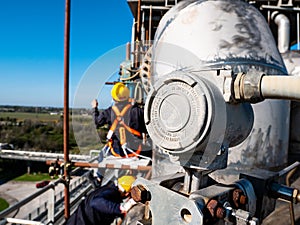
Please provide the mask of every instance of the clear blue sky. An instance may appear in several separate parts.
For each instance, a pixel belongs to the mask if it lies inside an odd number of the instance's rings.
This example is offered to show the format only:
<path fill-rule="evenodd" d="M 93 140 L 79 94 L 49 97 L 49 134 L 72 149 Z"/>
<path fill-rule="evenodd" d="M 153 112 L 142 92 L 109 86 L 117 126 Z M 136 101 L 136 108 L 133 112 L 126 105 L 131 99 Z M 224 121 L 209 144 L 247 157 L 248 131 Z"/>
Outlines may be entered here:
<path fill-rule="evenodd" d="M 0 105 L 52 106 L 63 107 L 64 46 L 65 0 L 0 0 L 0 86 Z M 127 0 L 72 0 L 71 4 L 70 61 L 70 107 L 74 105 L 74 97 L 81 84 L 85 82 L 84 88 L 89 89 L 89 82 L 93 83 L 93 93 L 85 97 L 77 106 L 86 101 L 88 107 L 91 99 L 95 96 L 95 87 L 98 91 L 111 74 L 118 69 L 120 60 L 125 59 L 125 44 L 130 40 L 133 17 L 127 4 Z M 98 65 L 96 73 L 92 65 Z M 81 87 L 81 96 L 83 87 Z"/>

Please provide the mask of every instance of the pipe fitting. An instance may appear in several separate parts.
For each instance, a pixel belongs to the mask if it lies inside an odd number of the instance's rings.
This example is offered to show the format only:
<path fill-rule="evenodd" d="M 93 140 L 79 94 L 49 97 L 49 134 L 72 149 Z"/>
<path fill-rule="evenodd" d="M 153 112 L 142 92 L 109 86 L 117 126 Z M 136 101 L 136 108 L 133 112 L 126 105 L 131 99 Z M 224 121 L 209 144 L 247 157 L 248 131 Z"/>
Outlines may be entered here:
<path fill-rule="evenodd" d="M 260 102 L 264 100 L 263 96 L 261 94 L 260 85 L 262 78 L 265 74 L 258 72 L 253 72 L 249 71 L 246 75 L 246 73 L 239 73 L 234 80 L 234 99 L 238 101 L 244 101 L 252 103 L 255 103 Z"/>
<path fill-rule="evenodd" d="M 233 82 L 233 98 L 238 102 L 246 102 L 255 103 L 263 101 L 265 99 L 282 99 L 300 101 L 300 93 L 299 89 L 300 83 L 300 76 L 269 75 L 265 75 L 264 73 L 257 71 L 250 71 L 247 73 L 241 73 L 237 74 Z"/>

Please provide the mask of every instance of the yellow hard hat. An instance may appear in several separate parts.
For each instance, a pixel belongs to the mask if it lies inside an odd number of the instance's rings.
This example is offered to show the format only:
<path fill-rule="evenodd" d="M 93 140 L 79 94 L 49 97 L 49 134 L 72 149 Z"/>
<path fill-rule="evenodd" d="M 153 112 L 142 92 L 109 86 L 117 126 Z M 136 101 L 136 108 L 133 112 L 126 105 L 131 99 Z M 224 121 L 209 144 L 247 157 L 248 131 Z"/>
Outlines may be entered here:
<path fill-rule="evenodd" d="M 120 188 L 125 190 L 122 190 L 128 192 L 132 189 L 131 188 L 132 185 L 136 179 L 134 176 L 126 175 L 124 176 L 123 176 L 119 178 L 118 179 L 118 183 L 119 187 L 122 187 Z"/>
<path fill-rule="evenodd" d="M 114 100 L 118 102 L 128 100 L 130 92 L 128 88 L 122 83 L 118 82 L 120 83 L 116 83 L 113 87 L 111 91 L 111 95 Z"/>

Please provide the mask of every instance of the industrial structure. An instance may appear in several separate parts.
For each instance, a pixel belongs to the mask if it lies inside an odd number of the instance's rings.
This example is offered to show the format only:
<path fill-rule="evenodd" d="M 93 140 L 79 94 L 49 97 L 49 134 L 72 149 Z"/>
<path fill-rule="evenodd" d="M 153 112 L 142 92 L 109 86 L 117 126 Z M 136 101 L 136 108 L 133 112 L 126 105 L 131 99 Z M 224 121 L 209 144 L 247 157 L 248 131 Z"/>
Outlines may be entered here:
<path fill-rule="evenodd" d="M 283 180 L 299 165 L 300 153 L 299 118 L 300 82 L 300 0 L 243 1 L 239 0 L 127 0 L 134 18 L 131 41 L 127 46 L 126 58 L 120 66 L 120 74 L 119 81 L 124 82 L 132 92 L 132 96 L 145 110 L 145 121 L 150 138 L 153 144 L 152 179 L 138 178 L 131 193 L 134 199 L 142 205 L 142 210 L 137 215 L 129 212 L 123 224 L 163 225 L 196 224 L 225 224 L 250 225 L 261 224 L 275 209 L 276 199 L 280 198 L 289 202 L 291 206 L 291 220 L 294 224 L 293 204 L 300 202 L 300 190 L 288 186 Z M 69 162 L 68 151 L 65 151 L 66 166 Z M 68 179 L 65 194 L 68 197 Z M 65 173 L 66 180 L 69 175 L 66 168 Z M 66 196 L 66 206 L 69 200 Z M 67 109 L 64 115 L 68 115 Z"/>
<path fill-rule="evenodd" d="M 131 45 L 128 55 L 128 69 L 139 71 L 141 82 L 145 96 L 145 122 L 154 146 L 154 152 L 151 181 L 139 178 L 132 194 L 139 201 L 145 204 L 146 211 L 139 224 L 260 224 L 275 208 L 276 198 L 284 198 L 292 204 L 299 202 L 299 190 L 287 187 L 281 180 L 298 165 L 299 153 L 299 107 L 300 88 L 299 65 L 299 29 L 299 1 L 252 1 L 224 0 L 162 1 L 137 1 L 127 0 L 134 17 Z"/>

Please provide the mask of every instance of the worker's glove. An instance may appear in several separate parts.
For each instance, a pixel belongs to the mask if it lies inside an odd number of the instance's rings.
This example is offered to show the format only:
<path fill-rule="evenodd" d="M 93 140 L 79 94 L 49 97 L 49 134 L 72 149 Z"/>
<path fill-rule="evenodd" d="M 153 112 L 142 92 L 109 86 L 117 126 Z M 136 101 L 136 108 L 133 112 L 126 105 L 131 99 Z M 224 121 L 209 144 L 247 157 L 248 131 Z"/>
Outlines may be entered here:
<path fill-rule="evenodd" d="M 133 206 L 137 204 L 131 197 L 128 201 L 120 205 L 120 209 L 122 213 L 125 213 L 129 211 Z"/>

